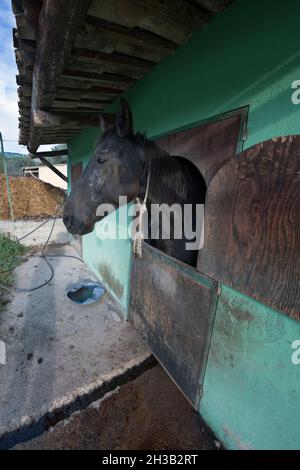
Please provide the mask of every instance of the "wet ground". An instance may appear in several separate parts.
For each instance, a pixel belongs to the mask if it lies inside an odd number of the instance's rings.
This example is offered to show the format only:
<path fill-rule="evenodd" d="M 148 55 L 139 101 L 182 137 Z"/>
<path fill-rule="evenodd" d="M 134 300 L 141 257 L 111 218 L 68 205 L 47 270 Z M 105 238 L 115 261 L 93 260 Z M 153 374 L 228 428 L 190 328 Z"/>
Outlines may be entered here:
<path fill-rule="evenodd" d="M 86 409 L 75 413 L 68 419 L 61 422 L 40 436 L 23 444 L 19 444 L 15 449 L 58 449 L 135 450 L 141 449 L 152 450 L 200 450 L 219 449 L 220 445 L 213 435 L 160 366 L 157 365 L 144 373 L 136 379 L 120 387 Z"/>

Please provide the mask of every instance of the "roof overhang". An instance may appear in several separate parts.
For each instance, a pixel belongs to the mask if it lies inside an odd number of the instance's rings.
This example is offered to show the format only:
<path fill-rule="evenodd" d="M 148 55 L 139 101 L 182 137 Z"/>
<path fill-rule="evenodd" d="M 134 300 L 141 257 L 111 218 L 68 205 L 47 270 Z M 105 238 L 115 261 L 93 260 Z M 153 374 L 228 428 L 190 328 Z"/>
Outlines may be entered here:
<path fill-rule="evenodd" d="M 13 31 L 14 45 L 19 74 L 17 78 L 19 101 L 19 143 L 27 146 L 29 152 L 35 153 L 40 145 L 69 142 L 83 127 L 99 127 L 99 114 L 120 95 L 142 78 L 155 66 L 188 40 L 193 32 L 206 26 L 214 17 L 235 0 L 48 0 L 12 0 L 17 27 Z"/>

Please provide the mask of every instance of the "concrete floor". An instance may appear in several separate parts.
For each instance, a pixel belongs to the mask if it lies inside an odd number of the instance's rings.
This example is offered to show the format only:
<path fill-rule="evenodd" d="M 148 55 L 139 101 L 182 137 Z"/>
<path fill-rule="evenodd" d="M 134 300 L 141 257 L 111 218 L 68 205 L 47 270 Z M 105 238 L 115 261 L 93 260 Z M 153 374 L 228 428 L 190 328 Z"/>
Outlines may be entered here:
<path fill-rule="evenodd" d="M 101 400 L 95 402 L 85 410 L 76 412 L 69 419 L 62 421 L 42 435 L 25 443 L 16 446 L 14 450 L 28 450 L 53 449 L 84 450 L 88 449 L 99 450 L 200 450 L 220 449 L 220 444 L 209 431 L 199 416 L 192 408 L 160 366 L 156 366 L 129 383 L 119 387 L 114 391 L 108 394 Z"/>
<path fill-rule="evenodd" d="M 131 326 L 120 318 L 116 304 L 105 294 L 99 303 L 88 306 L 80 306 L 71 302 L 65 295 L 66 284 L 84 278 L 94 279 L 84 264 L 74 259 L 57 257 L 50 259 L 55 271 L 55 277 L 48 285 L 31 293 L 13 294 L 11 301 L 0 315 L 0 339 L 6 343 L 6 365 L 0 365 L 0 448 L 6 448 L 33 437 L 78 409 L 82 409 L 101 397 L 108 391 L 138 375 L 152 359 L 150 353 Z M 43 259 L 35 257 L 30 258 L 16 269 L 16 286 L 24 288 L 32 288 L 49 277 L 49 270 Z M 51 253 L 76 255 L 75 250 L 69 246 L 48 248 Z"/>

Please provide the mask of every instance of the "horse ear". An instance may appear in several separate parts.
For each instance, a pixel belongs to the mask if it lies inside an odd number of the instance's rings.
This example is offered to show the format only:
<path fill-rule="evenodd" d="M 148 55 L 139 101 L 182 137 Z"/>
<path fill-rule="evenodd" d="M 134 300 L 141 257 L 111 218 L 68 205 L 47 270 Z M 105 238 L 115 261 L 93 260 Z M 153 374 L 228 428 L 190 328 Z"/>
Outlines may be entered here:
<path fill-rule="evenodd" d="M 125 99 L 121 98 L 120 103 L 121 107 L 119 111 L 116 116 L 116 122 L 117 130 L 119 134 L 121 137 L 125 137 L 132 134 L 133 132 L 133 123 L 132 114 L 128 103 Z"/>

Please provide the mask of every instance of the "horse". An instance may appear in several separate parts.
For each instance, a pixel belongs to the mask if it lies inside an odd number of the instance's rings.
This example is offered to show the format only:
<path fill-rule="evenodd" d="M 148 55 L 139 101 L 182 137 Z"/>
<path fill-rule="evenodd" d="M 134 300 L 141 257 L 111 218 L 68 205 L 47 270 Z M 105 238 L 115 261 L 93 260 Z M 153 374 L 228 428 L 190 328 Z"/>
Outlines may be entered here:
<path fill-rule="evenodd" d="M 114 125 L 108 122 L 102 115 L 100 120 L 103 131 L 98 141 L 93 155 L 71 191 L 64 205 L 63 221 L 68 231 L 72 234 L 84 235 L 92 231 L 96 222 L 100 219 L 97 215 L 97 208 L 102 204 L 111 204 L 115 209 L 119 207 L 119 196 L 126 196 L 129 203 L 137 198 L 143 201 L 146 195 L 146 205 L 149 212 L 153 204 L 159 205 L 166 204 L 170 206 L 175 204 L 183 209 L 187 203 L 192 207 L 192 225 L 195 229 L 196 207 L 205 203 L 206 185 L 203 176 L 194 164 L 189 160 L 179 156 L 171 156 L 140 132 L 134 133 L 132 113 L 129 105 L 125 99 L 120 100 L 120 109 L 116 114 Z M 160 235 L 153 237 L 149 236 L 145 241 L 167 254 L 191 266 L 196 266 L 197 260 L 197 250 L 187 248 L 187 241 L 191 242 L 185 234 L 185 220 L 182 221 L 182 235 L 180 239 L 175 236 L 175 219 L 171 216 L 170 225 L 170 239 L 166 239 Z M 148 226 L 152 226 L 151 215 Z"/>

